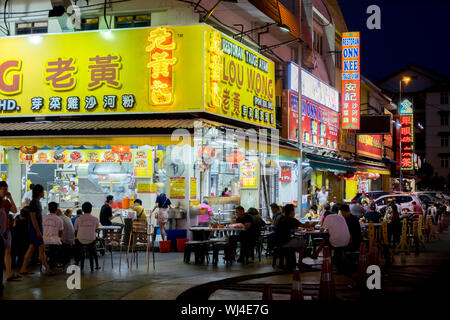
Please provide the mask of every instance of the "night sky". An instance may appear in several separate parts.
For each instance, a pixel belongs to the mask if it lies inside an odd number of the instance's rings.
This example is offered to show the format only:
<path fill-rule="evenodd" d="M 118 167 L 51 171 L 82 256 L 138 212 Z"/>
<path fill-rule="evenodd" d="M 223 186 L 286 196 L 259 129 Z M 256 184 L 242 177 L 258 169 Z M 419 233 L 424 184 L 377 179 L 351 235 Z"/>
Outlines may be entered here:
<path fill-rule="evenodd" d="M 450 77 L 450 1 L 446 0 L 338 0 L 349 31 L 361 31 L 361 73 L 374 82 L 412 63 L 422 65 L 446 76 Z M 366 13 L 368 7 L 375 4 L 381 8 L 381 30 L 369 30 L 365 24 L 370 14 Z"/>

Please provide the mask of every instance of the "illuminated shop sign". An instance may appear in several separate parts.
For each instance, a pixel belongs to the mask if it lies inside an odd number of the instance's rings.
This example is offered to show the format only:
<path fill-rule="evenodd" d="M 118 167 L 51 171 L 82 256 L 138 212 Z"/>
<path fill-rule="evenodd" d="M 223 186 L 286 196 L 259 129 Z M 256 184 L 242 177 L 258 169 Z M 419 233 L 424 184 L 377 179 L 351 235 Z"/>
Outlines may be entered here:
<path fill-rule="evenodd" d="M 357 144 L 357 154 L 360 155 L 376 159 L 382 159 L 383 155 L 383 135 L 358 135 L 357 138 L 358 139 Z"/>
<path fill-rule="evenodd" d="M 339 112 L 339 93 L 337 90 L 323 82 L 308 72 L 303 69 L 301 71 L 301 81 L 302 95 L 336 112 Z"/>
<path fill-rule="evenodd" d="M 348 32 L 342 34 L 342 123 L 341 128 L 345 129 L 360 130 L 360 36 L 359 32 Z"/>
<path fill-rule="evenodd" d="M 401 115 L 400 118 L 401 127 L 400 130 L 400 137 L 402 145 L 401 150 L 401 170 L 414 170 L 414 139 L 413 122 L 414 124 L 413 114 L 409 114 L 407 115 Z"/>
<path fill-rule="evenodd" d="M 261 125 L 275 127 L 275 92 L 274 63 L 230 38 L 211 28 L 206 26 L 207 51 L 208 55 L 206 68 L 207 72 L 206 90 L 209 94 L 205 111 L 226 117 Z"/>
<path fill-rule="evenodd" d="M 299 92 L 299 67 L 296 63 L 292 62 L 291 61 L 288 65 L 288 78 L 287 76 L 288 84 L 288 89 L 298 94 Z"/>
<path fill-rule="evenodd" d="M 206 25 L 168 26 L 152 28 L 125 29 L 64 34 L 48 34 L 0 38 L 0 113 L 3 117 L 16 116 L 53 116 L 99 114 L 202 112 L 210 112 L 220 116 L 268 127 L 275 127 L 275 88 L 274 63 L 266 58 Z"/>
<path fill-rule="evenodd" d="M 337 112 L 328 109 L 306 98 L 302 98 L 302 119 L 303 143 L 306 144 L 333 150 L 338 151 L 339 129 L 339 116 Z"/>

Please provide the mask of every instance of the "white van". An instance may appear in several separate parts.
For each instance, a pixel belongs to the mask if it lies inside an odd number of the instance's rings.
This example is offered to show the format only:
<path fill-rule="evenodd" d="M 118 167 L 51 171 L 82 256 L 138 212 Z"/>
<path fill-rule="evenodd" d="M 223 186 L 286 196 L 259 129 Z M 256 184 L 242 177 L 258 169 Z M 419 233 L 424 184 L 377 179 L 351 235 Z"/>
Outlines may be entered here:
<path fill-rule="evenodd" d="M 412 202 L 416 201 L 415 202 L 422 207 L 424 213 L 425 211 L 426 213 L 426 208 L 424 204 L 422 202 L 416 195 L 412 194 L 387 194 L 389 195 L 385 195 L 378 197 L 376 200 L 375 198 L 376 210 L 379 211 L 383 209 L 394 199 L 396 203 L 399 207 L 399 211 L 400 211 L 405 208 L 412 210 Z"/>

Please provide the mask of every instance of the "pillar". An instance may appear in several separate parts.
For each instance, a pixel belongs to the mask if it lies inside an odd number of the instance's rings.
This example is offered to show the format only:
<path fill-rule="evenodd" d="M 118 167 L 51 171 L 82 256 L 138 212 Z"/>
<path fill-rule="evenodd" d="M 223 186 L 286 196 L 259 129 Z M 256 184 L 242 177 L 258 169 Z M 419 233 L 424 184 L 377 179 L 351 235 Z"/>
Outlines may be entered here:
<path fill-rule="evenodd" d="M 8 191 L 10 192 L 17 207 L 21 206 L 22 190 L 22 167 L 19 160 L 19 150 L 14 149 L 10 150 L 6 149 L 6 155 L 8 163 L 7 174 Z"/>

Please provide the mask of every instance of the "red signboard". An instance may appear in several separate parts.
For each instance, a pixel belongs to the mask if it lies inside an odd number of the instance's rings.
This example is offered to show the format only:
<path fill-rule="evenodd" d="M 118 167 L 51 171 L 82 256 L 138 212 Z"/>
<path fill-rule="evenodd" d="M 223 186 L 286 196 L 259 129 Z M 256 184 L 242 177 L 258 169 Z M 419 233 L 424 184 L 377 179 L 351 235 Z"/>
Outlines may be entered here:
<path fill-rule="evenodd" d="M 284 167 L 281 167 L 281 178 L 279 178 L 279 181 L 282 182 L 291 182 L 292 168 L 286 166 L 287 167 L 282 166 Z"/>
<path fill-rule="evenodd" d="M 382 135 L 358 135 L 357 150 L 357 154 L 360 155 L 376 159 L 382 159 L 383 155 L 383 140 Z"/>
<path fill-rule="evenodd" d="M 401 148 L 401 170 L 414 170 L 414 131 L 413 126 L 414 120 L 412 114 L 408 114 L 406 115 L 400 115 L 400 122 L 401 126 L 400 130 Z"/>
<path fill-rule="evenodd" d="M 342 34 L 342 123 L 341 128 L 345 129 L 360 130 L 360 36 L 359 32 L 347 32 Z"/>
<path fill-rule="evenodd" d="M 338 113 L 330 109 L 324 107 L 306 98 L 302 97 L 302 121 L 303 143 L 332 150 L 338 151 L 339 131 L 339 117 Z"/>

